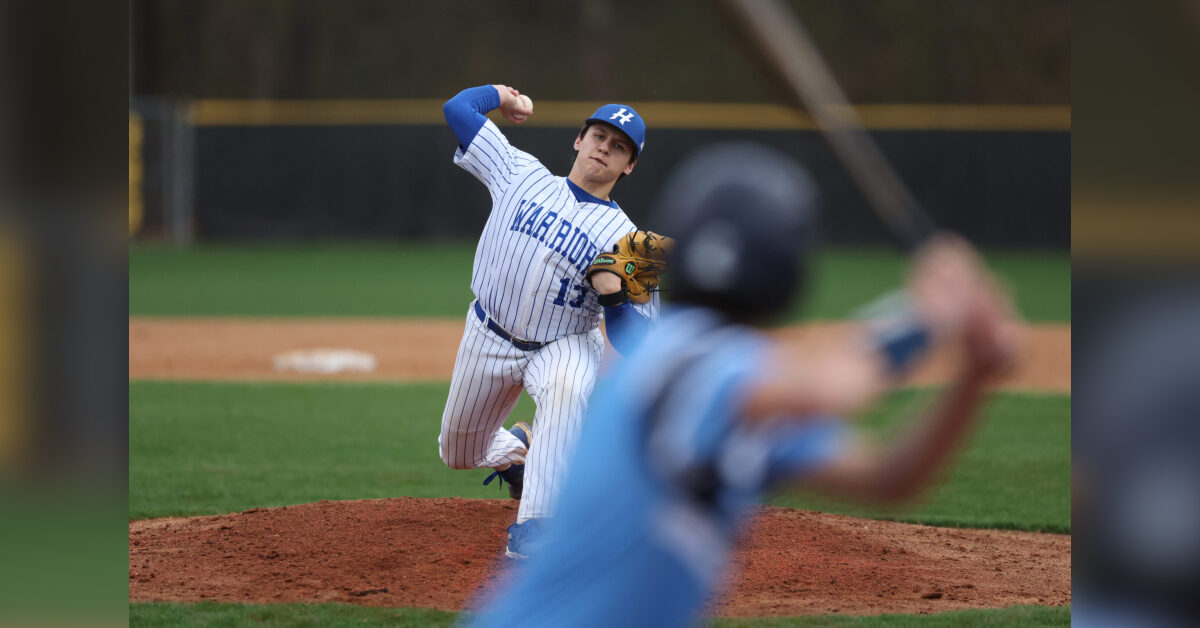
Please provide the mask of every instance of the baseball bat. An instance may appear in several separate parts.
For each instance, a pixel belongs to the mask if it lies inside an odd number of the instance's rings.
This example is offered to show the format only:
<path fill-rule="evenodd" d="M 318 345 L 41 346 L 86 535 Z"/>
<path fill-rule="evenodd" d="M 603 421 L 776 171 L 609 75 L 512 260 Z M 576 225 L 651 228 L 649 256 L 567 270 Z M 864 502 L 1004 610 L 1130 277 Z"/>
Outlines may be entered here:
<path fill-rule="evenodd" d="M 780 0 L 717 0 L 719 4 L 740 23 L 767 63 L 784 80 L 789 91 L 809 112 L 838 157 L 867 198 L 874 211 L 907 251 L 916 250 L 935 230 L 935 226 L 869 134 L 799 20 Z"/>

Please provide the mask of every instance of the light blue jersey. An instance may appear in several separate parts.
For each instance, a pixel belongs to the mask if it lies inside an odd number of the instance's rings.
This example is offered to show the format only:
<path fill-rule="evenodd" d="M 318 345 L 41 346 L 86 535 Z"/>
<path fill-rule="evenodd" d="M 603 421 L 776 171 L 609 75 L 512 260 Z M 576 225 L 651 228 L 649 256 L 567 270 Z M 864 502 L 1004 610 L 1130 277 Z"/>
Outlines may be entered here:
<path fill-rule="evenodd" d="M 597 385 L 556 515 L 545 524 L 545 546 L 516 568 L 511 585 L 496 593 L 474 620 L 473 626 L 677 626 L 693 624 L 719 586 L 737 529 L 765 490 L 783 479 L 800 477 L 824 465 L 843 450 L 847 431 L 842 421 L 826 417 L 802 422 L 771 421 L 748 425 L 737 415 L 748 385 L 765 362 L 767 340 L 751 329 L 725 323 L 708 309 L 691 308 L 670 312 L 643 344 Z"/>

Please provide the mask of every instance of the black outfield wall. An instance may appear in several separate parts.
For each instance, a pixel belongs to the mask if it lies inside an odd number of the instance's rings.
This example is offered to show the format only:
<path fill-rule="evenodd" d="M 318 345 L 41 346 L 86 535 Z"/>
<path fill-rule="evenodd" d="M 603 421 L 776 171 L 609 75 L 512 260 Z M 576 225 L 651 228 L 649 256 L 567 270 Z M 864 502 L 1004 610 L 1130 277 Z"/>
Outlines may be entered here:
<path fill-rule="evenodd" d="M 202 126 L 196 128 L 196 215 L 198 236 L 206 239 L 344 237 L 405 238 L 473 238 L 479 233 L 491 204 L 487 191 L 470 175 L 450 163 L 457 140 L 445 125 L 400 125 L 340 126 Z M 985 246 L 1069 247 L 1070 172 L 1070 131 L 903 131 L 873 131 L 888 158 L 937 222 Z M 658 189 L 671 167 L 696 147 L 715 141 L 748 140 L 775 147 L 799 159 L 814 175 L 821 187 L 823 231 L 827 242 L 865 244 L 889 242 L 886 233 L 819 133 L 811 131 L 650 130 L 644 155 L 633 173 L 618 183 L 612 196 L 640 226 L 655 228 L 646 220 Z M 504 128 L 514 145 L 539 157 L 556 174 L 565 175 L 571 167 L 573 128 Z"/>

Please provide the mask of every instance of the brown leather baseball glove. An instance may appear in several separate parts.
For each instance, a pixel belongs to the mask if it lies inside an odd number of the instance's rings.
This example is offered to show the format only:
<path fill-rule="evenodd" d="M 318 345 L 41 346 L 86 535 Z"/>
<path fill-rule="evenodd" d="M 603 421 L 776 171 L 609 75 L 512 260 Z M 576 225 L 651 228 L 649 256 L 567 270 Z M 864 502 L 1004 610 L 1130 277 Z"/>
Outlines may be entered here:
<path fill-rule="evenodd" d="M 671 238 L 659 235 L 650 231 L 638 230 L 625 235 L 613 246 L 613 250 L 597 256 L 587 270 L 586 275 L 589 281 L 596 272 L 612 272 L 622 279 L 623 288 L 630 301 L 641 304 L 647 303 L 651 297 L 651 293 L 658 289 L 661 274 L 667 270 L 666 260 L 675 241 Z"/>

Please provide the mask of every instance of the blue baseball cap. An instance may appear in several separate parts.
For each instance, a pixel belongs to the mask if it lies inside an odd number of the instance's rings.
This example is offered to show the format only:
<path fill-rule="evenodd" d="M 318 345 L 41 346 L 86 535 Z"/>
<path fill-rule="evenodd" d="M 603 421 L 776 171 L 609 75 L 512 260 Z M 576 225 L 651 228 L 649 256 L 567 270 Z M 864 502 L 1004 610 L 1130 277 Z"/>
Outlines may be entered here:
<path fill-rule="evenodd" d="M 619 104 L 607 104 L 600 107 L 585 123 L 593 123 L 598 122 L 608 124 L 622 131 L 635 145 L 635 158 L 639 156 L 644 147 L 645 140 L 646 126 L 640 115 L 631 106 Z"/>

